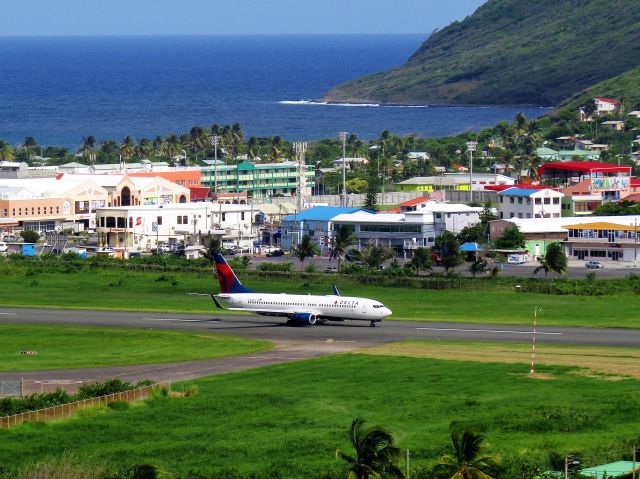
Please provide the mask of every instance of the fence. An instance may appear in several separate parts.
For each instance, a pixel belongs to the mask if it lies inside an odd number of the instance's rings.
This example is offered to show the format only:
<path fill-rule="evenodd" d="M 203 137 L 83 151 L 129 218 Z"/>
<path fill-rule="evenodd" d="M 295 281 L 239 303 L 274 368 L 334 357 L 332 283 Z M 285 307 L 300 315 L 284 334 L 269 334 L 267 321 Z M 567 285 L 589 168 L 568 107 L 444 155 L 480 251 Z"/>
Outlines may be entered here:
<path fill-rule="evenodd" d="M 0 417 L 0 428 L 8 428 L 24 423 L 22 422 L 31 421 L 48 422 L 70 416 L 79 410 L 85 408 L 106 405 L 111 402 L 118 401 L 125 401 L 129 402 L 147 398 L 154 388 L 170 386 L 171 382 L 163 382 L 152 385 L 140 387 L 135 389 L 93 398 L 78 401 L 33 411 L 24 412 L 16 415 Z"/>

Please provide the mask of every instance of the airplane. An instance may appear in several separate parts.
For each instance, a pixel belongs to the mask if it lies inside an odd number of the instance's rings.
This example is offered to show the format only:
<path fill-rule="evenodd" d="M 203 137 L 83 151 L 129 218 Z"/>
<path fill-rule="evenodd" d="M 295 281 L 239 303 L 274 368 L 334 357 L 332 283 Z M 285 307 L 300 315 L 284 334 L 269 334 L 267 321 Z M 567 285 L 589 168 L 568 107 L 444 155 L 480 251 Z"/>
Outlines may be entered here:
<path fill-rule="evenodd" d="M 363 320 L 370 321 L 370 326 L 374 327 L 386 317 L 392 314 L 391 310 L 378 301 L 365 298 L 341 296 L 336 286 L 333 286 L 333 295 L 295 295 L 282 293 L 276 294 L 258 293 L 244 286 L 239 280 L 220 252 L 214 255 L 217 275 L 220 286 L 220 293 L 210 295 L 218 308 L 234 311 L 245 311 L 259 315 L 287 317 L 289 325 L 314 325 L 319 322 L 328 321 Z M 227 303 L 230 307 L 225 307 L 222 303 Z"/>

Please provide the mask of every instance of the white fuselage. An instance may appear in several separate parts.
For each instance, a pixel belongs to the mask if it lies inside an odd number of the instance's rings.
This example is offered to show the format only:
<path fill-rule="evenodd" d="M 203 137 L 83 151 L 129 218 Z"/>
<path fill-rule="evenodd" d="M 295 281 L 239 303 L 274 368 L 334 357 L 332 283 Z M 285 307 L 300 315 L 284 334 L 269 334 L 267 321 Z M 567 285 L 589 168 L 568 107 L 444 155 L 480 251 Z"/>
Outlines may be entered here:
<path fill-rule="evenodd" d="M 313 313 L 319 318 L 339 320 L 345 319 L 379 321 L 390 315 L 391 311 L 379 302 L 371 299 L 331 295 L 323 296 L 315 295 L 267 294 L 257 293 L 225 293 L 216 296 L 230 305 L 232 309 L 245 309 L 249 312 L 278 316 L 289 316 L 302 313 Z"/>

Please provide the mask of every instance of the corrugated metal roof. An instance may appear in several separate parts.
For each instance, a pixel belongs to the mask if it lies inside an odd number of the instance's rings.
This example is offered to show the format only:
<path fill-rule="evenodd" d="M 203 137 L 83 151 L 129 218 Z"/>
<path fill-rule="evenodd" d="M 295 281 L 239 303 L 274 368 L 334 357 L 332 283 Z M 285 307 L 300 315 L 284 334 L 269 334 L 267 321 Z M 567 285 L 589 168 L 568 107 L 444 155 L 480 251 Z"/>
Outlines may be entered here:
<path fill-rule="evenodd" d="M 572 225 L 565 225 L 564 228 L 569 229 L 581 229 L 592 230 L 627 231 L 640 231 L 640 227 L 636 227 L 628 225 L 624 225 L 616 223 L 606 222 L 595 222 L 591 223 L 587 223 Z"/>
<path fill-rule="evenodd" d="M 294 215 L 290 215 L 283 218 L 283 221 L 307 221 L 311 220 L 320 221 L 329 221 L 339 214 L 350 213 L 358 211 L 364 211 L 363 208 L 344 207 L 322 206 L 318 206 L 305 210 L 301 211 Z"/>
<path fill-rule="evenodd" d="M 631 461 L 618 461 L 613 463 L 605 464 L 583 469 L 580 470 L 580 474 L 596 478 L 612 477 L 619 477 L 625 475 L 630 475 L 634 469 L 634 463 Z M 640 470 L 640 464 L 636 463 L 635 471 Z"/>

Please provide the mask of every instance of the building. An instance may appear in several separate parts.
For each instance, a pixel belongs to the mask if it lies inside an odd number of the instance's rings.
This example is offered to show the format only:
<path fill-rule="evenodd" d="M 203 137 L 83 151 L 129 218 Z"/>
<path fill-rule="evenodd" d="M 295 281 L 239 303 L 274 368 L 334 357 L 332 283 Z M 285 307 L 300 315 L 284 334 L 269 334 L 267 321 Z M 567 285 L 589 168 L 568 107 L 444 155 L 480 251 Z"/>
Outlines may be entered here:
<path fill-rule="evenodd" d="M 573 161 L 597 161 L 600 157 L 600 151 L 589 149 L 594 144 L 588 140 L 581 140 L 580 147 L 579 148 L 576 141 L 576 149 L 572 150 L 554 150 L 547 147 L 537 148 L 535 151 L 535 155 L 548 161 L 558 162 Z M 607 145 L 596 145 L 599 147 L 607 147 Z"/>
<path fill-rule="evenodd" d="M 416 208 L 411 210 L 411 206 L 399 213 L 382 212 L 377 214 L 364 210 L 348 213 L 344 213 L 334 217 L 332 221 L 335 229 L 343 225 L 349 226 L 356 235 L 358 249 L 370 243 L 386 245 L 392 247 L 398 255 L 406 256 L 413 250 L 419 247 L 434 247 L 435 239 L 446 230 L 456 233 L 467 227 L 479 222 L 479 215 L 483 208 L 476 208 L 461 204 L 448 204 L 431 201 L 415 203 Z"/>
<path fill-rule="evenodd" d="M 424 151 L 411 151 L 406 154 L 408 160 L 414 161 L 419 160 L 429 160 L 431 157 L 429 153 Z"/>
<path fill-rule="evenodd" d="M 516 225 L 526 240 L 526 248 L 529 252 L 532 259 L 545 254 L 547 245 L 553 242 L 561 242 L 568 257 L 576 260 L 621 261 L 632 262 L 639 259 L 638 254 L 638 248 L 640 240 L 640 216 L 591 216 L 564 218 L 525 219 L 513 218 L 509 220 L 500 220 L 492 221 L 489 226 L 490 238 L 494 240 L 501 237 L 505 228 Z"/>
<path fill-rule="evenodd" d="M 594 98 L 595 109 L 595 113 L 599 115 L 603 115 L 615 113 L 621 110 L 622 104 L 618 101 L 614 99 L 604 97 Z"/>
<path fill-rule="evenodd" d="M 428 193 L 435 191 L 446 190 L 470 191 L 470 175 L 458 173 L 447 173 L 441 176 L 416 177 L 405 180 L 396 184 L 396 191 L 418 191 Z M 474 172 L 471 182 L 474 191 L 482 191 L 488 185 L 512 185 L 517 181 L 513 178 L 499 174 L 475 174 Z"/>
<path fill-rule="evenodd" d="M 624 121 L 614 120 L 609 120 L 611 121 L 606 121 L 601 123 L 602 126 L 608 127 L 614 130 L 615 131 L 624 131 L 625 126 L 625 122 Z"/>
<path fill-rule="evenodd" d="M 369 159 L 362 157 L 348 157 L 344 158 L 339 156 L 334 162 L 334 167 L 337 168 L 342 169 L 344 163 L 346 168 L 351 168 L 355 166 L 359 166 L 369 164 Z"/>
<path fill-rule="evenodd" d="M 108 193 L 106 207 L 146 205 L 155 205 L 177 203 L 186 203 L 190 201 L 190 191 L 187 187 L 179 185 L 169 180 L 157 176 L 149 177 L 141 177 L 118 174 L 106 174 L 102 175 L 64 175 L 63 178 L 75 179 L 87 181 L 92 181 L 105 189 Z"/>
<path fill-rule="evenodd" d="M 101 208 L 97 210 L 97 230 L 100 245 L 113 247 L 128 251 L 148 251 L 162 243 L 193 245 L 202 245 L 216 237 L 221 238 L 224 247 L 237 246 L 251 249 L 259 234 L 255 226 L 255 216 L 260 212 L 251 205 L 231 205 L 206 202 L 157 205 L 137 205 Z"/>
<path fill-rule="evenodd" d="M 97 208 L 106 206 L 108 199 L 108 191 L 89 179 L 68 177 L 63 175 L 52 178 L 34 178 L 0 179 L 0 218 L 10 218 L 18 223 L 16 230 L 34 230 L 40 232 L 67 229 L 81 230 L 95 227 L 95 212 Z"/>
<path fill-rule="evenodd" d="M 513 187 L 506 189 L 498 193 L 499 202 L 498 213 L 499 219 L 522 218 L 557 218 L 561 217 L 561 199 L 564 195 L 559 192 L 549 188 L 543 189 L 526 189 Z"/>
<path fill-rule="evenodd" d="M 358 211 L 353 213 L 341 214 L 333 218 L 334 228 L 337 229 L 342 226 L 347 226 L 355 235 L 357 242 L 354 246 L 361 250 L 365 245 L 372 244 L 388 246 L 394 249 L 397 255 L 406 256 L 408 252 L 419 247 L 430 247 L 434 245 L 436 236 L 433 219 L 433 213 L 412 212 L 404 213 L 380 213 L 376 214 L 368 211 Z"/>
<path fill-rule="evenodd" d="M 573 162 L 553 162 L 543 164 L 538 170 L 538 176 L 541 182 L 553 182 L 568 187 L 586 180 L 589 194 L 597 194 L 605 201 L 616 201 L 629 193 L 631 182 L 631 167 L 593 162 L 571 161 Z"/>
<path fill-rule="evenodd" d="M 330 247 L 330 240 L 334 230 L 332 221 L 337 215 L 359 211 L 366 211 L 362 208 L 323 206 L 316 206 L 282 218 L 281 231 L 281 244 L 283 249 L 290 249 L 299 243 L 302 238 L 307 235 L 319 246 L 321 253 L 327 253 Z"/>
<path fill-rule="evenodd" d="M 297 162 L 287 161 L 280 163 L 273 163 L 255 164 L 248 161 L 244 161 L 237 165 L 218 165 L 201 167 L 201 186 L 210 188 L 218 192 L 237 193 L 246 191 L 249 197 L 262 199 L 277 196 L 296 196 L 299 182 L 298 166 Z M 314 185 L 315 171 L 313 165 L 306 165 L 306 184 L 304 194 L 309 196 Z"/>

